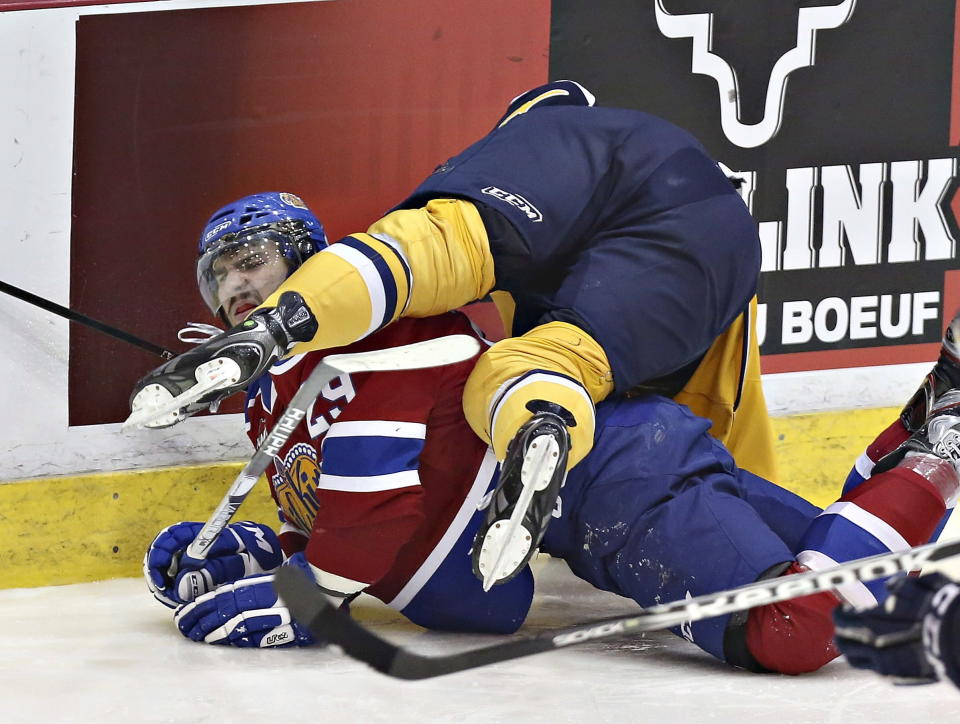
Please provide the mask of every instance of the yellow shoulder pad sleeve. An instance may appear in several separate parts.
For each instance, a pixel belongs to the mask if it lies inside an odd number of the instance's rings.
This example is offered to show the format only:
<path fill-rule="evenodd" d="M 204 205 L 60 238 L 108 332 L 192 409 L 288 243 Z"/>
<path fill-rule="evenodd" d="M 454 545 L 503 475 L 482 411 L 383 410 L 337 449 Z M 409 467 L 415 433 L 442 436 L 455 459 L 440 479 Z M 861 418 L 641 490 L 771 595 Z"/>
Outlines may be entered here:
<path fill-rule="evenodd" d="M 403 258 L 392 245 L 366 234 L 355 234 L 335 242 L 309 259 L 263 302 L 262 307 L 274 307 L 284 292 L 295 291 L 302 296 L 319 323 L 319 330 L 312 340 L 298 344 L 291 351 L 291 355 L 348 345 L 366 336 L 399 317 L 409 295 L 408 273 Z"/>
<path fill-rule="evenodd" d="M 479 360 L 467 381 L 464 391 L 464 412 L 474 431 L 492 446 L 498 459 L 503 461 L 509 443 L 520 428 L 533 414 L 525 407 L 530 400 L 541 399 L 559 404 L 572 413 L 578 424 L 570 429 L 571 443 L 568 469 L 581 460 L 593 446 L 595 404 L 609 395 L 614 389 L 612 373 L 605 353 L 597 341 L 576 326 L 562 322 L 552 322 L 537 327 L 520 337 L 507 338 L 492 346 Z"/>
<path fill-rule="evenodd" d="M 375 236 L 384 235 L 396 241 L 408 262 L 413 281 L 410 299 L 403 316 L 426 317 L 446 312 L 483 297 L 494 286 L 494 263 L 490 252 L 487 234 L 479 214 L 471 202 L 457 199 L 433 199 L 423 208 L 393 211 L 369 227 L 368 233 Z"/>
<path fill-rule="evenodd" d="M 485 228 L 475 207 L 468 200 L 436 199 L 421 208 L 392 212 L 371 226 L 368 232 L 345 237 L 309 259 L 263 302 L 263 307 L 275 307 L 280 295 L 288 291 L 299 292 L 319 322 L 319 331 L 312 340 L 296 345 L 290 354 L 297 354 L 351 344 L 402 316 L 425 317 L 443 313 L 483 297 L 494 285 L 494 265 Z"/>

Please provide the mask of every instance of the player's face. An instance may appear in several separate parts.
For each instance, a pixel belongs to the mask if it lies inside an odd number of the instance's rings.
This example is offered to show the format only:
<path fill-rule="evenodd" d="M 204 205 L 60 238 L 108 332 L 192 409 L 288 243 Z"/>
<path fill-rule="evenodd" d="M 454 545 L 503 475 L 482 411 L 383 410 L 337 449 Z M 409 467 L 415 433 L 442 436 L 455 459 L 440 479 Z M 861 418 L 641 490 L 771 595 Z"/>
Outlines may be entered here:
<path fill-rule="evenodd" d="M 265 300 L 289 275 L 289 263 L 279 252 L 274 243 L 265 242 L 261 244 L 246 244 L 222 254 L 214 260 L 211 270 L 217 283 L 217 298 L 230 325 L 236 325 Z"/>

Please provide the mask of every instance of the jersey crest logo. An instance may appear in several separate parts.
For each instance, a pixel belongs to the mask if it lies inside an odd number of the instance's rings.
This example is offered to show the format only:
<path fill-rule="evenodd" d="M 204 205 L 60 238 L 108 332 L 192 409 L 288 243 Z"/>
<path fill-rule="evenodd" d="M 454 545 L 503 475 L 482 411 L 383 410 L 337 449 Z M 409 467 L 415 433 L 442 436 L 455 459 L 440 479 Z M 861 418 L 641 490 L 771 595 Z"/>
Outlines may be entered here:
<path fill-rule="evenodd" d="M 669 38 L 689 38 L 693 40 L 692 73 L 712 76 L 716 81 L 719 90 L 722 129 L 727 138 L 738 147 L 750 148 L 762 145 L 774 137 L 782 124 L 787 80 L 793 71 L 814 65 L 817 31 L 832 30 L 845 24 L 853 14 L 856 0 L 817 0 L 797 9 L 796 45 L 784 52 L 774 64 L 768 79 L 761 120 L 755 123 L 742 123 L 741 91 L 735 71 L 727 60 L 713 52 L 714 40 L 713 34 L 714 12 L 673 14 L 666 10 L 667 0 L 656 0 L 655 10 L 657 26 L 662 34 Z"/>
<path fill-rule="evenodd" d="M 532 204 L 520 195 L 505 191 L 492 185 L 482 189 L 482 193 L 491 196 L 507 203 L 517 208 L 527 216 L 527 218 L 534 222 L 541 222 L 543 218 L 541 212 Z"/>
<path fill-rule="evenodd" d="M 316 449 L 312 445 L 305 443 L 297 443 L 291 447 L 283 459 L 275 458 L 274 463 L 277 473 L 271 479 L 278 503 L 287 519 L 303 530 L 308 531 L 312 529 L 314 520 L 319 507 L 316 491 L 321 472 Z"/>

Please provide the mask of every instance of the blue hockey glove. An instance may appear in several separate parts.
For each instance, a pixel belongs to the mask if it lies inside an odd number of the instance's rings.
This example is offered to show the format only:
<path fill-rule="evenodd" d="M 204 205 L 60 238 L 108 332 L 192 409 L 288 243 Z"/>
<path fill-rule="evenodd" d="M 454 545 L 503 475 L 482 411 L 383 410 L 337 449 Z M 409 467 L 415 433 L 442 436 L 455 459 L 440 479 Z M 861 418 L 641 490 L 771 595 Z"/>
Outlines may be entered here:
<path fill-rule="evenodd" d="M 241 579 L 234 583 L 224 584 L 181 607 L 174 616 L 177 626 L 183 635 L 193 640 L 214 644 L 264 648 L 273 647 L 305 646 L 314 644 L 315 640 L 308 630 L 293 620 L 287 607 L 283 605 L 273 587 L 274 575 L 259 575 Z M 284 564 L 297 566 L 309 572 L 309 566 L 302 553 L 297 553 Z"/>
<path fill-rule="evenodd" d="M 960 621 L 954 620 L 960 613 L 960 586 L 940 574 L 934 573 L 920 577 L 902 576 L 891 581 L 888 586 L 891 594 L 881 606 L 858 612 L 847 606 L 838 608 L 834 613 L 837 646 L 853 667 L 872 670 L 895 679 L 897 683 L 931 683 L 946 675 L 960 685 L 960 674 L 955 653 L 960 645 Z"/>
<path fill-rule="evenodd" d="M 151 544 L 145 556 L 143 568 L 148 587 L 156 599 L 167 606 L 173 608 L 193 600 L 223 583 L 231 583 L 249 575 L 272 572 L 282 563 L 283 557 L 279 540 L 273 530 L 267 526 L 247 521 L 230 524 L 212 545 L 202 568 L 181 568 L 181 556 L 203 526 L 201 522 L 183 522 L 172 525 L 160 532 Z"/>

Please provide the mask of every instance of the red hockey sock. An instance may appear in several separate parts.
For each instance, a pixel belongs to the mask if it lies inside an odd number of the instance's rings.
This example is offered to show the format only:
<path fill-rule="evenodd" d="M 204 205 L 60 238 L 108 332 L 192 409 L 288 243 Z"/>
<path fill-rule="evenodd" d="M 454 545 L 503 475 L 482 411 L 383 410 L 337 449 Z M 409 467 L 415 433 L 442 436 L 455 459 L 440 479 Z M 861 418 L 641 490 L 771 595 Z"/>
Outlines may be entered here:
<path fill-rule="evenodd" d="M 902 462 L 900 466 L 874 476 L 842 497 L 839 502 L 849 502 L 882 520 L 898 532 L 911 547 L 928 542 L 946 510 L 943 498 L 937 487 L 915 471 L 904 467 Z"/>
<path fill-rule="evenodd" d="M 833 626 L 831 614 L 839 600 L 833 593 L 822 593 L 756 608 L 749 613 L 746 630 L 747 648 L 759 664 L 770 670 L 790 674 L 797 674 L 816 670 L 837 656 L 833 643 Z M 911 547 L 927 543 L 946 510 L 943 497 L 937 486 L 915 470 L 902 466 L 876 475 L 842 497 L 839 502 L 851 503 L 881 520 L 898 532 Z M 805 571 L 805 567 L 795 562 L 783 575 Z M 894 438 L 891 427 L 877 439 L 879 443 L 888 433 Z"/>
<path fill-rule="evenodd" d="M 875 463 L 887 454 L 891 452 L 910 437 L 910 434 L 903 425 L 898 417 L 882 432 L 877 437 L 866 449 L 866 453 L 870 460 Z"/>
<path fill-rule="evenodd" d="M 747 648 L 759 664 L 772 671 L 788 674 L 799 674 L 816 670 L 838 656 L 833 640 L 834 628 L 831 613 L 840 600 L 832 593 L 826 592 L 771 604 L 753 609 L 748 616 L 746 628 L 746 638 Z M 809 570 L 795 562 L 782 575 L 788 575 Z"/>

